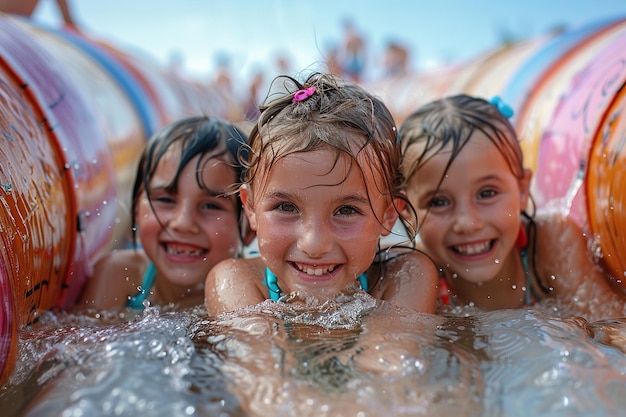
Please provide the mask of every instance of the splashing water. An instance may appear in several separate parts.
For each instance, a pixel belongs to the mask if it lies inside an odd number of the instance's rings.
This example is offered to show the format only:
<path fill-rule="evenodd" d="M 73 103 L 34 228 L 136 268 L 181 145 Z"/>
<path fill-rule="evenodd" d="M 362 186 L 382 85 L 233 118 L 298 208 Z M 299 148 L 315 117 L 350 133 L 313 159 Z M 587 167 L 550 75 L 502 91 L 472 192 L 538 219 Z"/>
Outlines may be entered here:
<path fill-rule="evenodd" d="M 22 331 L 18 364 L 8 383 L 0 390 L 0 409 L 12 411 L 7 416 L 289 416 L 552 416 L 617 416 L 626 405 L 626 320 L 617 319 L 592 322 L 562 314 L 558 306 L 548 303 L 525 309 L 485 312 L 469 307 L 452 307 L 436 315 L 419 314 L 399 309 L 361 293 L 345 294 L 323 304 L 312 302 L 275 303 L 270 301 L 232 313 L 209 318 L 202 307 L 172 313 L 151 307 L 138 315 L 103 313 L 93 316 L 58 313 L 45 313 L 37 328 Z"/>

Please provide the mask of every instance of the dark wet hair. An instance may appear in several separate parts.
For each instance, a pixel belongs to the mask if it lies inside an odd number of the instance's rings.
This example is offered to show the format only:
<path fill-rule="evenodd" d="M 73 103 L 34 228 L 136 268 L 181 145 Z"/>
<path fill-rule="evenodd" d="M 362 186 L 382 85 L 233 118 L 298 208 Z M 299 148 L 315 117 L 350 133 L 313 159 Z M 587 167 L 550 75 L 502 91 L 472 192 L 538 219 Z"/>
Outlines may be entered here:
<path fill-rule="evenodd" d="M 166 126 L 154 134 L 149 140 L 141 156 L 138 167 L 133 188 L 131 206 L 133 245 L 137 245 L 136 230 L 136 212 L 141 193 L 145 191 L 149 194 L 149 184 L 163 155 L 175 144 L 180 144 L 181 151 L 179 164 L 171 182 L 165 187 L 168 192 L 177 192 L 180 174 L 193 158 L 200 156 L 196 164 L 196 180 L 199 187 L 204 190 L 208 190 L 202 179 L 202 169 L 210 160 L 220 159 L 229 164 L 235 173 L 237 181 L 241 181 L 245 170 L 242 161 L 246 159 L 247 152 L 244 146 L 247 142 L 247 137 L 245 133 L 227 121 L 217 118 L 205 116 L 196 116 L 178 120 Z M 238 217 L 241 221 L 242 209 L 240 200 L 235 198 L 238 210 Z M 238 184 L 233 184 L 234 191 Z"/>
<path fill-rule="evenodd" d="M 336 150 L 336 161 L 343 155 L 348 155 L 356 167 L 362 171 L 365 165 L 376 173 L 376 189 L 368 189 L 368 193 L 376 192 L 387 196 L 391 201 L 397 197 L 406 201 L 408 207 L 412 207 L 401 191 L 400 154 L 397 144 L 397 129 L 391 113 L 384 103 L 361 87 L 331 74 L 313 73 L 302 83 L 291 77 L 285 75 L 275 78 L 265 100 L 260 107 L 260 117 L 250 133 L 249 150 L 244 183 L 251 184 L 256 177 L 266 175 L 276 161 L 290 154 L 328 148 Z"/>

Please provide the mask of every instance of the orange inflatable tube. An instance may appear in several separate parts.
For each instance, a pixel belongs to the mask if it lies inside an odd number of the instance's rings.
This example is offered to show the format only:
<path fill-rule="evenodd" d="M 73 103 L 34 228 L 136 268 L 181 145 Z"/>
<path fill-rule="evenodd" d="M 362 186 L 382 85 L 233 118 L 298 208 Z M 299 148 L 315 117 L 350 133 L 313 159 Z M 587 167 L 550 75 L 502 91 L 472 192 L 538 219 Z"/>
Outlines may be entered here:
<path fill-rule="evenodd" d="M 0 149 L 0 300 L 0 383 L 4 383 L 13 371 L 20 329 L 36 322 L 42 312 L 55 308 L 72 306 L 89 274 L 91 265 L 113 248 L 127 244 L 130 227 L 130 198 L 137 162 L 146 140 L 159 128 L 175 118 L 200 114 L 198 103 L 212 103 L 215 116 L 226 114 L 225 107 L 211 98 L 211 89 L 200 84 L 172 78 L 154 68 L 141 68 L 141 60 L 123 60 L 123 54 L 74 32 L 67 32 L 35 26 L 28 20 L 0 14 L 0 125 L 3 143 Z"/>
<path fill-rule="evenodd" d="M 179 79 L 101 42 L 92 41 L 80 35 L 49 31 L 0 14 L 0 141 L 0 278 L 0 383 L 4 383 L 13 371 L 20 327 L 34 323 L 42 311 L 71 305 L 89 274 L 90 265 L 104 253 L 123 242 L 129 219 L 128 208 L 136 161 L 146 139 L 160 126 L 177 117 L 201 113 L 226 117 L 232 114 L 232 103 L 209 87 Z M 541 208 L 558 200 L 573 218 L 597 236 L 608 269 L 614 276 L 614 284 L 624 289 L 626 238 L 626 175 L 623 168 L 626 163 L 626 33 L 624 21 L 613 20 L 604 27 L 595 24 L 583 31 L 530 41 L 507 50 L 491 52 L 469 62 L 435 71 L 383 81 L 370 88 L 389 103 L 399 122 L 421 104 L 438 97 L 463 91 L 480 96 L 502 95 L 516 110 L 518 134 L 538 127 L 542 137 L 529 150 L 537 160 L 532 192 Z M 542 110 L 541 126 L 529 126 L 537 109 Z M 548 91 L 550 98 L 539 98 Z"/>

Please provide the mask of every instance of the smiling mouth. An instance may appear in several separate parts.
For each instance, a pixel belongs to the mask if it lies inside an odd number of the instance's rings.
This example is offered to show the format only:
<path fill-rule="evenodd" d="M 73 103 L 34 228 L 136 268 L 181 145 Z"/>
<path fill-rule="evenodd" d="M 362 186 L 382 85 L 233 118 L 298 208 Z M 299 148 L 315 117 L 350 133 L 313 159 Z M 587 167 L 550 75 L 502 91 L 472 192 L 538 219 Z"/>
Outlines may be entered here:
<path fill-rule="evenodd" d="M 474 255 L 478 255 L 489 252 L 492 248 L 495 240 L 488 240 L 490 241 L 485 241 L 478 243 L 462 245 L 453 246 L 451 247 L 453 251 L 461 255 L 471 256 Z"/>
<path fill-rule="evenodd" d="M 164 243 L 162 246 L 167 254 L 171 255 L 180 256 L 195 256 L 197 257 L 206 255 L 208 251 L 204 249 L 199 248 L 193 249 L 186 247 L 180 247 L 175 245 L 171 245 Z"/>
<path fill-rule="evenodd" d="M 335 265 L 323 267 L 313 267 L 298 263 L 294 262 L 293 265 L 300 271 L 312 276 L 319 276 L 331 273 L 339 266 Z"/>

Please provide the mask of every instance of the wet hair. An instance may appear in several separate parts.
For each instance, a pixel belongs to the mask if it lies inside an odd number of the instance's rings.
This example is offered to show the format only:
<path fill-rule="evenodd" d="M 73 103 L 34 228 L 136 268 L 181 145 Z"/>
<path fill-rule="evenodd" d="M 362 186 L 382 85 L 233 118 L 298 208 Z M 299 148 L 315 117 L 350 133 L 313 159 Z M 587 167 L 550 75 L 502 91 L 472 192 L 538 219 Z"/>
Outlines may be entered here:
<path fill-rule="evenodd" d="M 177 192 L 180 174 L 193 158 L 200 156 L 196 163 L 196 181 L 201 190 L 208 190 L 202 179 L 202 170 L 210 160 L 219 159 L 230 165 L 236 175 L 237 182 L 242 180 L 245 169 L 242 163 L 247 154 L 244 146 L 247 142 L 247 135 L 235 126 L 228 122 L 217 118 L 205 116 L 195 116 L 175 121 L 155 133 L 149 140 L 141 156 L 138 166 L 132 193 L 131 212 L 133 228 L 132 232 L 133 246 L 137 246 L 136 214 L 140 196 L 145 191 L 149 194 L 149 185 L 162 158 L 175 143 L 180 145 L 180 161 L 171 181 L 165 188 L 168 192 Z M 241 221 L 242 209 L 240 200 L 236 198 L 238 217 Z M 233 190 L 225 190 L 226 196 Z M 233 189 L 237 188 L 237 184 L 233 184 Z"/>
<path fill-rule="evenodd" d="M 515 130 L 507 118 L 500 112 L 496 106 L 481 98 L 461 94 L 438 99 L 423 106 L 410 115 L 400 127 L 400 145 L 402 157 L 401 169 L 405 182 L 405 188 L 417 172 L 429 159 L 441 150 L 450 147 L 450 158 L 446 166 L 443 177 L 439 181 L 440 185 L 454 160 L 468 142 L 475 131 L 480 131 L 493 143 L 505 159 L 511 171 L 516 178 L 522 179 L 524 175 L 523 156 Z"/>
<path fill-rule="evenodd" d="M 367 186 L 368 195 L 374 192 L 384 194 L 391 200 L 397 198 L 404 199 L 408 207 L 412 207 L 404 195 L 400 192 L 402 183 L 399 169 L 400 153 L 397 144 L 397 129 L 391 113 L 382 101 L 357 85 L 330 74 L 313 73 L 302 83 L 289 76 L 283 75 L 274 79 L 266 98 L 260 106 L 260 115 L 250 134 L 249 148 L 244 183 L 251 185 L 256 178 L 266 180 L 268 172 L 279 159 L 291 154 L 331 148 L 336 151 L 335 163 L 343 155 L 348 155 L 354 165 L 363 173 L 364 165 L 375 173 L 375 190 Z"/>
<path fill-rule="evenodd" d="M 440 187 L 452 163 L 476 131 L 482 132 L 497 148 L 507 163 L 512 174 L 518 179 L 522 179 L 524 175 L 523 153 L 513 126 L 497 106 L 481 98 L 463 94 L 459 94 L 438 99 L 422 106 L 406 119 L 400 128 L 400 147 L 402 156 L 401 169 L 404 181 L 403 187 L 407 190 L 411 181 L 423 165 L 438 152 L 445 149 L 451 153 L 442 176 L 439 180 L 437 188 Z M 536 241 L 536 225 L 533 219 L 535 205 L 531 195 L 528 196 L 532 207 L 532 212 L 522 211 L 522 215 L 527 221 L 526 231 L 529 239 Z M 531 267 L 537 278 L 536 252 L 531 260 Z M 543 292 L 548 293 L 541 281 L 536 280 Z"/>

